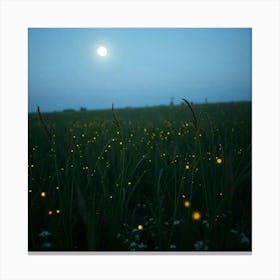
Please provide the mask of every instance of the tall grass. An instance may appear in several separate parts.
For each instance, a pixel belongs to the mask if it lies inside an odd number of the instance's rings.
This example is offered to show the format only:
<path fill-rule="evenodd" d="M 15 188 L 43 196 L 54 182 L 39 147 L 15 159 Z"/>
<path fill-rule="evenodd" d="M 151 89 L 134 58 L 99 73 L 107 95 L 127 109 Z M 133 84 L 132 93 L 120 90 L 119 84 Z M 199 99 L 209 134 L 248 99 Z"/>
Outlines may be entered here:
<path fill-rule="evenodd" d="M 251 103 L 192 105 L 184 98 L 186 106 L 177 106 L 116 110 L 112 107 L 112 111 L 50 113 L 42 115 L 38 107 L 38 115 L 29 115 L 29 250 L 58 250 L 131 251 L 138 250 L 155 251 L 176 250 L 181 251 L 204 250 L 251 250 Z M 42 237 L 42 230 L 52 233 L 48 238 Z M 43 191 L 46 195 L 41 197 Z"/>

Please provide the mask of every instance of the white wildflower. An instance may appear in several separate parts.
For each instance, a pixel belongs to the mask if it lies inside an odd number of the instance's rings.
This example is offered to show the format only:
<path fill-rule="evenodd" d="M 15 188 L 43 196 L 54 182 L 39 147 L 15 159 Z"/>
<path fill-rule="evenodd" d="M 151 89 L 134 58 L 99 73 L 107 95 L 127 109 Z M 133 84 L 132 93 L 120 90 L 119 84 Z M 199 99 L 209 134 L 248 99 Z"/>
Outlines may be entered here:
<path fill-rule="evenodd" d="M 133 242 L 130 243 L 130 246 L 131 248 L 137 246 L 137 243 L 133 241 Z"/>
<path fill-rule="evenodd" d="M 208 245 L 206 244 L 202 241 L 196 241 L 194 245 L 194 248 L 196 251 L 205 250 L 205 251 L 208 250 Z"/>
<path fill-rule="evenodd" d="M 147 247 L 142 241 L 138 246 L 139 249 L 143 249 Z"/>
<path fill-rule="evenodd" d="M 173 225 L 179 225 L 180 224 L 180 220 L 174 220 Z"/>
<path fill-rule="evenodd" d="M 40 232 L 38 235 L 39 237 L 46 238 L 50 236 L 51 234 L 52 236 L 51 232 L 45 230 L 45 231 Z"/>

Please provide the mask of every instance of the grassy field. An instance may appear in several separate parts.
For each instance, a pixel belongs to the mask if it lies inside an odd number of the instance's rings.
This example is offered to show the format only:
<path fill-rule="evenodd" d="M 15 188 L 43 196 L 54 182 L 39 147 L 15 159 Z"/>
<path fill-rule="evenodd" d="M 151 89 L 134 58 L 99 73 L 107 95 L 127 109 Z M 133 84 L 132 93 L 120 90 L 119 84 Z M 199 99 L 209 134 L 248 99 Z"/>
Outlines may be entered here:
<path fill-rule="evenodd" d="M 251 102 L 229 103 L 193 105 L 194 115 L 187 103 L 177 106 L 163 106 L 147 108 L 128 108 L 120 110 L 85 111 L 29 114 L 29 132 L 28 162 L 29 184 L 28 188 L 29 210 L 29 251 L 212 251 L 251 251 Z"/>

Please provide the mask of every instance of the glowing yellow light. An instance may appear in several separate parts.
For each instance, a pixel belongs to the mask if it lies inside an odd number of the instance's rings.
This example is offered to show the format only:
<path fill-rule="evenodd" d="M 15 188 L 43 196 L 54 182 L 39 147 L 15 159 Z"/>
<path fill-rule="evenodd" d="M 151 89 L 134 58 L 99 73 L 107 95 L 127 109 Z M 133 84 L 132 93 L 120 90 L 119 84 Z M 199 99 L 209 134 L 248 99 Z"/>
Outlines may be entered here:
<path fill-rule="evenodd" d="M 143 230 L 143 225 L 139 224 L 137 228 L 138 228 L 139 231 Z"/>
<path fill-rule="evenodd" d="M 41 194 L 41 197 L 46 197 L 46 193 L 45 192 L 41 192 L 40 196 Z"/>
<path fill-rule="evenodd" d="M 29 189 L 29 193 L 33 192 L 31 191 L 33 190 Z"/>
<path fill-rule="evenodd" d="M 222 164 L 222 159 L 221 158 L 217 158 L 216 160 L 217 164 Z"/>
<path fill-rule="evenodd" d="M 128 182 L 128 186 L 131 186 L 132 183 L 130 182 Z"/>
<path fill-rule="evenodd" d="M 53 213 L 50 209 L 48 212 L 48 215 L 52 215 Z"/>
<path fill-rule="evenodd" d="M 56 213 L 59 214 L 60 212 L 59 208 L 58 210 L 57 208 Z"/>
<path fill-rule="evenodd" d="M 185 201 L 184 203 L 184 207 L 188 208 L 189 206 L 190 208 L 190 201 Z"/>
<path fill-rule="evenodd" d="M 192 214 L 192 219 L 196 221 L 199 221 L 201 218 L 201 213 L 198 211 L 194 211 Z"/>
<path fill-rule="evenodd" d="M 185 167 L 186 170 L 189 170 L 190 169 L 190 165 L 187 164 Z"/>
<path fill-rule="evenodd" d="M 121 145 L 123 145 L 123 142 L 121 141 L 118 143 Z"/>

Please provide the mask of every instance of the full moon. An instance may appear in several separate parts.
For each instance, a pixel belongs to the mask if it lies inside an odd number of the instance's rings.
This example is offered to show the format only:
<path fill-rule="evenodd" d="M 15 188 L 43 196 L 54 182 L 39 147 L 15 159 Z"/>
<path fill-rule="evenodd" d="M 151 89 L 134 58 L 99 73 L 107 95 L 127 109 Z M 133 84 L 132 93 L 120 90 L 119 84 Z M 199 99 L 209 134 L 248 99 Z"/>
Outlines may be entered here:
<path fill-rule="evenodd" d="M 100 46 L 97 50 L 97 53 L 98 55 L 103 57 L 107 55 L 107 50 L 104 46 Z"/>

